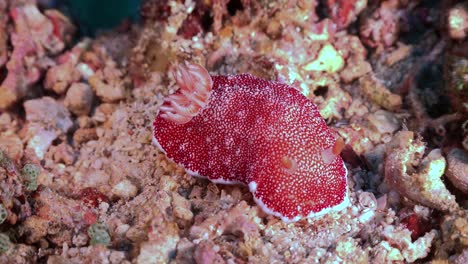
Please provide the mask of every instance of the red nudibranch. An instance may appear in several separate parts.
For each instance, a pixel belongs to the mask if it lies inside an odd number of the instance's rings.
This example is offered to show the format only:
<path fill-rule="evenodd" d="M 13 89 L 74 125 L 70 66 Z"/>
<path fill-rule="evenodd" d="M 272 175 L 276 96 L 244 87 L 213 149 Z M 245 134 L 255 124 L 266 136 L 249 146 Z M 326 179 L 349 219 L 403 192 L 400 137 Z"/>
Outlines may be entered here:
<path fill-rule="evenodd" d="M 261 79 L 248 74 L 243 74 L 232 76 L 210 76 L 207 70 L 198 64 L 187 64 L 178 66 L 175 78 L 180 90 L 166 97 L 154 122 L 153 142 L 172 160 L 185 168 L 188 174 L 207 178 L 215 183 L 240 183 L 248 185 L 256 202 L 265 212 L 280 217 L 285 222 L 293 222 L 305 217 L 311 217 L 325 214 L 332 210 L 341 210 L 349 204 L 347 188 L 347 170 L 339 154 L 344 144 L 342 140 L 336 140 L 314 104 L 297 90 L 283 83 Z"/>

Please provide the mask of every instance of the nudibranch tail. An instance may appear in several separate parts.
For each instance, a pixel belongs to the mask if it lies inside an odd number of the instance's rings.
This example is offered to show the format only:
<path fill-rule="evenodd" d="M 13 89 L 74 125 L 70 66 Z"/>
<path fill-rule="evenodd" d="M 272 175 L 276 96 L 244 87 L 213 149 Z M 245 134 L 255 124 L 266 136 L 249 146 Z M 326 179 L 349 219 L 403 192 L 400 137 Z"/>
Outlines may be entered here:
<path fill-rule="evenodd" d="M 206 105 L 210 96 L 213 84 L 212 79 L 207 70 L 198 64 L 187 63 L 178 65 L 178 70 L 174 72 L 174 77 L 180 89 L 176 93 L 169 96 L 164 99 L 164 103 L 160 110 L 161 115 L 164 119 L 169 120 L 178 124 L 184 124 L 189 122 Z"/>

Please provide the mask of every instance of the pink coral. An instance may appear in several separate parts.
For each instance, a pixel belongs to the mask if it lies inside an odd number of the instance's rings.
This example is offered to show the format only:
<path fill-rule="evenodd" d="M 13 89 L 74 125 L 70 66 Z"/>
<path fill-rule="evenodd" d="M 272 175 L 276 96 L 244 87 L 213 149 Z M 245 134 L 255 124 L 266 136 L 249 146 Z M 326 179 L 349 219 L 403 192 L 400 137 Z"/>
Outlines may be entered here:
<path fill-rule="evenodd" d="M 345 28 L 351 23 L 356 20 L 358 15 L 367 5 L 367 0 L 327 0 L 326 2 L 328 10 L 330 11 L 330 15 L 333 20 L 337 25 L 339 29 Z"/>
<path fill-rule="evenodd" d="M 13 49 L 6 66 L 8 72 L 6 77 L 2 82 L 0 88 L 0 109 L 5 109 L 10 107 L 19 100 L 25 97 L 30 87 L 40 79 L 42 70 L 49 64 L 49 60 L 45 55 L 52 54 L 56 54 L 63 50 L 65 46 L 65 39 L 70 39 L 70 36 L 74 29 L 69 20 L 57 11 L 48 11 L 44 16 L 34 3 L 18 3 L 16 4 L 11 4 L 9 14 L 14 24 L 14 33 L 12 33 L 10 39 Z M 6 49 L 5 40 L 0 37 L 0 49 Z M 0 50 L 0 64 L 4 64 L 5 57 Z M 0 22 L 4 22 L 6 18 L 0 14 Z M 0 29 L 5 26 L 0 25 Z M 0 10 L 5 8 L 0 7 Z"/>
<path fill-rule="evenodd" d="M 35 46 L 32 40 L 23 35 L 12 34 L 11 36 L 14 49 L 6 66 L 8 73 L 6 77 L 3 81 L 0 87 L 0 108 L 8 108 L 16 101 L 24 96 L 28 87 L 39 79 L 40 74 L 37 68 L 27 66 L 24 60 L 35 52 Z"/>
<path fill-rule="evenodd" d="M 374 48 L 382 48 L 390 46 L 395 42 L 398 37 L 399 29 L 399 20 L 401 16 L 400 4 L 398 0 L 390 0 L 386 1 L 383 1 L 379 7 L 374 11 L 372 15 L 365 18 L 361 24 L 360 29 L 361 40 L 367 45 Z"/>
<path fill-rule="evenodd" d="M 348 204 L 346 177 L 347 171 L 339 154 L 344 142 L 336 140 L 319 113 L 316 106 L 296 89 L 285 84 L 260 79 L 248 74 L 232 76 L 210 76 L 205 69 L 197 65 L 181 66 L 176 78 L 180 90 L 166 98 L 154 123 L 154 141 L 168 157 L 183 166 L 189 174 L 196 176 L 205 176 L 215 183 L 239 183 L 248 184 L 256 202 L 268 213 L 281 217 L 285 221 L 296 221 L 302 218 L 325 214 L 331 210 L 343 209 Z"/>

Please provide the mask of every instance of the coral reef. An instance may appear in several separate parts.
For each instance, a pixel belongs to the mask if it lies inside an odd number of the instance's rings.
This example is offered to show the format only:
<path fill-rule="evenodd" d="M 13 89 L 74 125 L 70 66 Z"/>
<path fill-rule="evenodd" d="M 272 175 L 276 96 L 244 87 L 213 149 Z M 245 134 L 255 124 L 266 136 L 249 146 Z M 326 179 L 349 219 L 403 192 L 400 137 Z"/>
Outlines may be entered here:
<path fill-rule="evenodd" d="M 282 0 L 270 1 L 226 0 L 201 1 L 197 0 L 146 0 L 141 4 L 141 24 L 124 23 L 117 28 L 89 38 L 78 35 L 69 18 L 49 5 L 58 1 L 0 0 L 0 263 L 329 263 L 333 262 L 366 263 L 413 262 L 466 263 L 468 249 L 466 182 L 466 152 L 468 148 L 468 128 L 466 100 L 466 4 L 461 1 L 348 1 L 334 0 L 320 1 Z M 248 187 L 241 185 L 224 185 L 193 177 L 152 145 L 152 125 L 167 97 L 176 94 L 180 86 L 171 73 L 184 61 L 200 64 L 213 76 L 250 74 L 260 79 L 294 88 L 316 106 L 334 137 L 343 139 L 342 159 L 346 163 L 349 206 L 322 216 L 288 223 L 261 210 Z"/>

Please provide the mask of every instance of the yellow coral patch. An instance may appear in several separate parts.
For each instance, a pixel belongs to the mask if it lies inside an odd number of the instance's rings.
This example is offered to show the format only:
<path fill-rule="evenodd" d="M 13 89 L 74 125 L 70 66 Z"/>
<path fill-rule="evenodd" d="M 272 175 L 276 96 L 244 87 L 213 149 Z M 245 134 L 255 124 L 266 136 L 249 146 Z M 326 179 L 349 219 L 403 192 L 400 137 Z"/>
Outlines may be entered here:
<path fill-rule="evenodd" d="M 325 44 L 320 51 L 316 60 L 310 62 L 303 67 L 304 70 L 309 71 L 324 71 L 330 73 L 334 73 L 343 68 L 344 64 L 344 60 L 342 57 L 331 44 Z"/>

